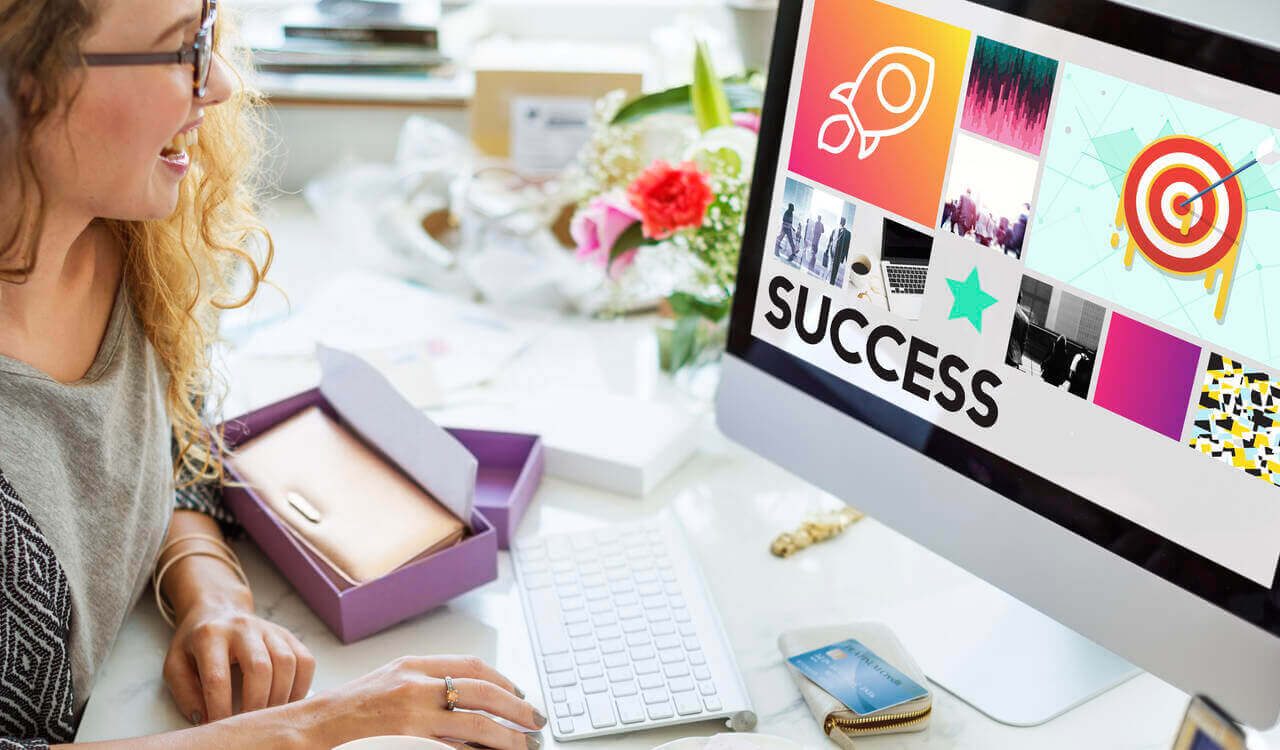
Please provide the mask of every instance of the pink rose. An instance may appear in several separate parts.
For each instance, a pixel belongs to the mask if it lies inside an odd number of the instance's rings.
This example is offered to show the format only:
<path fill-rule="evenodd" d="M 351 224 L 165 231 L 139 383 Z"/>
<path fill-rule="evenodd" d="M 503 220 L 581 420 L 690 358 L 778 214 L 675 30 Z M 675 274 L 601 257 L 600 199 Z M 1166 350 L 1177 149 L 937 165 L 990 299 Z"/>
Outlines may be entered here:
<path fill-rule="evenodd" d="M 734 124 L 758 134 L 761 120 L 760 115 L 749 112 L 735 112 L 731 114 L 731 119 Z"/>
<path fill-rule="evenodd" d="M 609 269 L 610 276 L 617 278 L 634 260 L 636 249 L 628 250 L 609 263 L 611 253 L 620 236 L 641 219 L 641 215 L 621 193 L 615 191 L 592 199 L 586 208 L 578 210 L 571 222 L 570 233 L 577 245 L 575 257 Z"/>

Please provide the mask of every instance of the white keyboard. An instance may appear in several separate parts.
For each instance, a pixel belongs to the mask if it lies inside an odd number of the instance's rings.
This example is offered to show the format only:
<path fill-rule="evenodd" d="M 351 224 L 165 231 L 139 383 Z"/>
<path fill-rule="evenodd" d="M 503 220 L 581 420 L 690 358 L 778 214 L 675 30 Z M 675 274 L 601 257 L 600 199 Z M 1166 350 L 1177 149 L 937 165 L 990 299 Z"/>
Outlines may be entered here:
<path fill-rule="evenodd" d="M 755 715 L 719 619 L 682 534 L 671 520 L 662 520 L 571 534 L 549 535 L 515 543 L 513 559 L 552 734 L 560 742 L 724 717 L 732 729 L 746 731 L 755 727 Z"/>

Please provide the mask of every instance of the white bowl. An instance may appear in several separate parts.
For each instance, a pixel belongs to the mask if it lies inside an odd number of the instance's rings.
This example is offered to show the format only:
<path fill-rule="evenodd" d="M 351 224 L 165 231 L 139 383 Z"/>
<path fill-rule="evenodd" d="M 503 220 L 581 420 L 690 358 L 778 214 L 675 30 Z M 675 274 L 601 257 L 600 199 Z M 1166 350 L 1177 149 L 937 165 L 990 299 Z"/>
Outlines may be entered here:
<path fill-rule="evenodd" d="M 342 744 L 331 749 L 334 750 L 454 750 L 450 746 L 435 740 L 417 737 L 398 735 L 387 735 L 363 738 Z"/>

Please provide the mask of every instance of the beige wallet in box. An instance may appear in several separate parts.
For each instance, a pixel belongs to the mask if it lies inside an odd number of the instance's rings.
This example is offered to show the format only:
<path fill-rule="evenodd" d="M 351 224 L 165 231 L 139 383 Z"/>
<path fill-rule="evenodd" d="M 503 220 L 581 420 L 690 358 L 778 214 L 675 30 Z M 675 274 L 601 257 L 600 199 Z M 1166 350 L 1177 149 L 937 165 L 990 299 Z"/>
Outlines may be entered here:
<path fill-rule="evenodd" d="M 786 666 L 812 713 L 822 724 L 824 732 L 838 745 L 847 750 L 853 750 L 856 737 L 890 733 L 920 731 L 928 727 L 932 712 L 932 691 L 917 699 L 862 716 L 851 710 L 840 701 L 808 678 L 789 662 L 785 661 Z M 785 659 L 851 638 L 855 639 L 888 663 L 928 690 L 928 684 L 925 675 L 892 631 L 884 624 L 873 622 L 860 622 L 842 625 L 799 629 L 786 632 L 779 636 L 778 646 Z"/>
<path fill-rule="evenodd" d="M 360 584 L 386 574 L 419 557 L 424 557 L 459 542 L 466 528 L 448 509 L 317 407 L 309 407 L 240 446 L 228 462 L 312 553 L 350 585 Z"/>

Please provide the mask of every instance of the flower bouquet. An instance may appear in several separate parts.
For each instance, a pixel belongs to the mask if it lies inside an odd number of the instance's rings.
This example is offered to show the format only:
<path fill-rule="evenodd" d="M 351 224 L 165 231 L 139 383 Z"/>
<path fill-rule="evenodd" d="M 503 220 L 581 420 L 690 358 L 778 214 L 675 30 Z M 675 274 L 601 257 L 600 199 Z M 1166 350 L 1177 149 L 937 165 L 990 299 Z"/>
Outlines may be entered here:
<path fill-rule="evenodd" d="M 620 91 L 598 101 L 591 136 L 576 165 L 579 202 L 570 229 L 580 259 L 600 265 L 613 284 L 625 284 L 628 278 L 660 267 L 670 280 L 660 309 L 668 320 L 658 331 L 661 368 L 669 372 L 718 356 L 725 343 L 727 319 L 735 286 L 746 202 L 753 168 L 763 85 L 759 74 L 720 79 L 715 74 L 704 44 L 696 45 L 693 83 L 625 102 Z"/>

